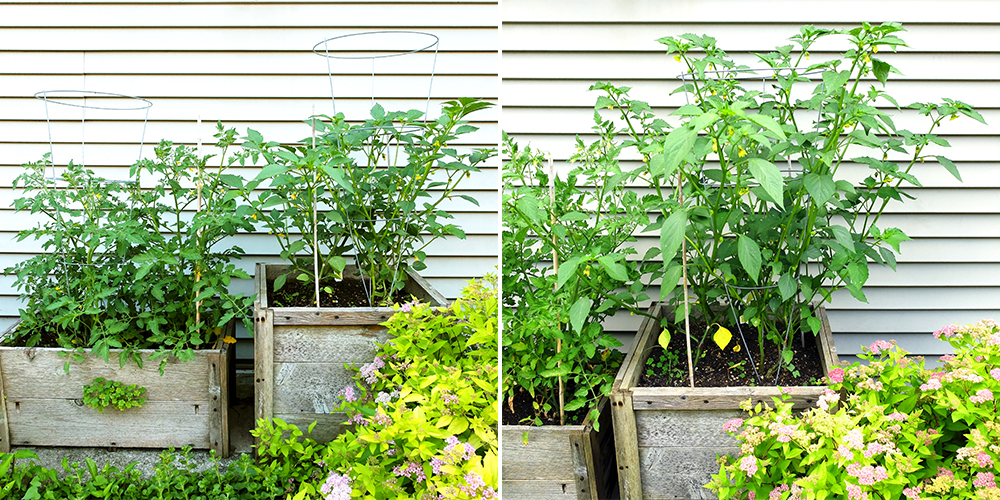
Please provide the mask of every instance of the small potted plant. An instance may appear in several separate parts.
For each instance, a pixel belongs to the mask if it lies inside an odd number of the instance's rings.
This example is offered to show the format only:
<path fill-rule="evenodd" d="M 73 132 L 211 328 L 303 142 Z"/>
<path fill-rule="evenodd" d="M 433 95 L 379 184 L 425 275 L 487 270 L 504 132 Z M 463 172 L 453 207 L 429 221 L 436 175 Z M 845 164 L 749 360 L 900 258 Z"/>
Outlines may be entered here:
<path fill-rule="evenodd" d="M 646 297 L 622 287 L 638 281 L 637 262 L 626 257 L 635 254 L 633 232 L 648 218 L 635 193 L 627 188 L 633 176 L 623 171 L 617 162 L 621 147 L 612 141 L 613 124 L 599 120 L 595 129 L 602 137 L 591 145 L 578 144 L 578 153 L 571 159 L 579 164 L 564 176 L 546 168 L 544 154 L 528 147 L 522 148 L 505 136 L 503 219 L 503 325 L 503 481 L 505 498 L 609 498 L 615 486 L 613 439 L 607 396 L 623 355 L 614 348 L 622 344 L 603 330 L 602 320 Z"/>
<path fill-rule="evenodd" d="M 191 149 L 164 141 L 156 149 L 156 160 L 143 160 L 132 167 L 128 182 L 109 181 L 71 162 L 57 182 L 45 176 L 48 160 L 30 164 L 14 184 L 26 194 L 15 202 L 15 209 L 43 216 L 41 225 L 21 232 L 18 240 L 37 239 L 48 253 L 35 256 L 5 271 L 15 275 L 25 305 L 19 322 L 5 332 L 0 349 L 0 391 L 4 404 L 0 410 L 0 450 L 15 446 L 162 447 L 190 445 L 228 455 L 228 409 L 229 351 L 236 317 L 246 317 L 252 299 L 226 291 L 231 278 L 250 278 L 229 261 L 242 250 L 215 248 L 222 239 L 249 227 L 224 181 L 226 168 L 206 169 L 207 157 L 198 157 Z M 119 409 L 102 413 L 83 405 L 103 400 Z M 220 148 L 230 145 L 220 131 Z"/>
<path fill-rule="evenodd" d="M 930 150 L 949 144 L 933 134 L 943 122 L 961 115 L 983 120 L 969 105 L 952 100 L 908 106 L 930 121 L 925 133 L 897 129 L 892 116 L 875 105 L 897 103 L 883 90 L 892 66 L 878 57 L 878 51 L 903 46 L 898 23 L 841 30 L 803 27 L 790 44 L 757 56 L 768 69 L 752 71 L 733 62 L 711 37 L 690 35 L 660 39 L 686 68 L 679 91 L 687 93 L 690 102 L 673 113 L 676 127 L 654 117 L 647 104 L 631 100 L 625 89 L 601 82 L 593 87 L 603 92 L 596 107 L 616 109 L 626 126 L 622 128 L 645 159 L 642 172 L 652 192 L 644 200 L 658 217 L 648 229 L 658 232 L 660 245 L 654 251 L 662 263 L 652 276 L 661 280 L 661 304 L 654 304 L 618 376 L 612 396 L 623 498 L 700 495 L 719 451 L 735 451 L 735 441 L 714 429 L 737 414 L 740 400 L 766 401 L 785 386 L 799 409 L 815 403 L 824 389 L 811 386 L 839 362 L 822 304 L 841 288 L 863 301 L 869 261 L 895 268 L 895 253 L 908 238 L 902 230 L 877 225 L 888 203 L 909 197 L 902 184 L 919 185 L 912 168 L 923 161 L 937 162 L 959 178 L 954 163 Z M 667 381 L 658 372 L 646 377 L 644 365 L 672 350 L 689 359 L 682 378 Z M 850 48 L 840 57 L 808 64 L 809 49 L 820 39 L 845 36 Z M 868 169 L 860 183 L 848 175 L 849 166 Z M 728 388 L 704 387 L 712 377 Z M 691 428 L 712 429 L 708 434 L 687 432 Z M 668 463 L 670 467 L 650 467 L 651 463 Z"/>
<path fill-rule="evenodd" d="M 258 264 L 254 283 L 259 298 L 255 308 L 255 385 L 257 418 L 280 418 L 303 427 L 316 420 L 321 423 L 313 437 L 323 442 L 337 436 L 346 417 L 341 413 L 330 413 L 337 407 L 338 392 L 350 381 L 344 363 L 365 363 L 373 360 L 372 341 L 386 341 L 386 330 L 381 324 L 393 314 L 392 304 L 416 300 L 443 307 L 447 300 L 415 272 L 425 268 L 425 247 L 443 236 L 466 237 L 444 207 L 457 197 L 476 203 L 470 196 L 455 193 L 459 183 L 495 154 L 494 149 L 473 149 L 463 152 L 452 144 L 478 128 L 466 123 L 466 116 L 491 105 L 479 99 L 462 99 L 443 103 L 441 118 L 425 121 L 421 112 L 386 112 L 379 104 L 372 107 L 371 118 L 360 124 L 349 124 L 342 114 L 308 119 L 314 133 L 296 146 L 267 141 L 251 130 L 244 145 L 244 159 L 267 163 L 256 179 L 240 186 L 254 219 L 276 237 L 287 265 Z M 348 266 L 347 251 L 354 262 Z"/>

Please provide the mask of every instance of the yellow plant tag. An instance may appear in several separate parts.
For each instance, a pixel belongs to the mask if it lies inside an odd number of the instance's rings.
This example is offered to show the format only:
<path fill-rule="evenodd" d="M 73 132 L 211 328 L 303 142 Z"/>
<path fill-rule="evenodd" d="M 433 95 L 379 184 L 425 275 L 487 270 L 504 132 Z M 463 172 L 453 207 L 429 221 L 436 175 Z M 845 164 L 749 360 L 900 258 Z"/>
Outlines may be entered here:
<path fill-rule="evenodd" d="M 658 338 L 658 342 L 665 352 L 667 350 L 671 340 L 671 335 L 668 329 L 663 329 L 661 333 Z"/>
<path fill-rule="evenodd" d="M 732 337 L 732 335 L 730 331 L 724 327 L 715 323 L 711 326 L 719 326 L 718 331 L 713 335 L 713 339 L 720 349 L 725 349 L 728 345 Z"/>

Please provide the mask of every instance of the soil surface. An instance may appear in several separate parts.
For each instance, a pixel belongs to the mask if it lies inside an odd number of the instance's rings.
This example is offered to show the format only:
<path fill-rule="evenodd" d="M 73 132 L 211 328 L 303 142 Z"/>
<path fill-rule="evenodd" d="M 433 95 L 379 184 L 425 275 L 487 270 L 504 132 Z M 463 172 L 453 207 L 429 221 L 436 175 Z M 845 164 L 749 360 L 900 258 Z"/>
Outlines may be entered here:
<path fill-rule="evenodd" d="M 534 421 L 526 421 L 525 419 L 533 416 L 532 401 L 529 394 L 522 389 L 517 392 L 513 399 L 506 398 L 501 402 L 502 410 L 501 421 L 503 425 L 534 425 Z M 584 408 L 565 414 L 565 425 L 577 425 L 582 423 L 589 409 Z M 555 407 L 545 415 L 541 415 L 542 425 L 560 425 L 558 407 Z M 565 393 L 570 395 L 571 391 L 567 386 Z"/>
<path fill-rule="evenodd" d="M 320 306 L 325 307 L 369 307 L 368 294 L 364 284 L 360 279 L 348 278 L 337 281 L 331 277 L 320 282 Z M 275 292 L 273 279 L 267 282 L 269 305 L 280 307 L 315 307 L 315 285 L 313 281 L 302 282 L 290 277 L 281 289 Z M 400 291 L 394 297 L 394 302 L 403 303 L 408 301 L 409 297 Z M 326 291 L 329 287 L 330 292 Z"/>
<path fill-rule="evenodd" d="M 789 370 L 787 365 L 781 367 L 776 384 L 774 371 L 766 378 L 766 373 L 773 370 L 779 359 L 778 345 L 764 337 L 764 362 L 759 361 L 760 353 L 756 328 L 747 324 L 741 324 L 745 345 L 737 328 L 730 328 L 733 337 L 723 351 L 711 338 L 718 328 L 712 325 L 701 347 L 701 356 L 697 358 L 699 341 L 707 328 L 703 325 L 691 324 L 692 348 L 695 367 L 695 387 L 779 386 L 783 387 L 817 385 L 820 378 L 824 376 L 816 336 L 810 332 L 793 334 L 789 337 L 790 349 L 793 353 L 792 364 L 795 370 Z M 671 329 L 672 334 L 668 352 L 675 354 L 665 355 L 661 346 L 655 343 L 643 368 L 639 386 L 646 387 L 689 387 L 686 342 L 683 325 Z M 751 366 L 751 357 L 764 382 L 759 383 Z"/>

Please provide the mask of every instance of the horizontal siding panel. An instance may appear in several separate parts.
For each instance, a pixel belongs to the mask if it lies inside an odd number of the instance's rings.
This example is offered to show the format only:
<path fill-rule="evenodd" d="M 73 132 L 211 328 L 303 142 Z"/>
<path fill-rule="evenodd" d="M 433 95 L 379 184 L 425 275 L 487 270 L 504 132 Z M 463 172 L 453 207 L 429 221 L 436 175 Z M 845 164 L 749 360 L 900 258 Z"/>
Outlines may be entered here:
<path fill-rule="evenodd" d="M 842 332 L 846 334 L 867 333 L 875 334 L 922 333 L 932 338 L 931 333 L 944 326 L 952 324 L 964 325 L 977 322 L 983 319 L 1000 318 L 1000 311 L 994 304 L 993 308 L 973 310 L 911 310 L 907 309 L 871 311 L 857 310 L 838 310 L 828 309 L 828 314 L 835 337 Z"/>
<path fill-rule="evenodd" d="M 1000 305 L 1000 287 L 985 287 L 965 286 L 950 288 L 910 288 L 898 287 L 890 288 L 865 286 L 864 291 L 868 302 L 864 303 L 853 298 L 845 288 L 833 293 L 833 299 L 827 309 L 832 310 L 881 310 L 885 309 L 902 310 L 982 310 Z"/>
<path fill-rule="evenodd" d="M 95 10 L 91 5 L 65 4 L 45 10 L 45 15 L 38 15 L 38 9 L 35 5 L 0 4 L 0 18 L 4 18 L 6 27 L 55 27 L 64 28 L 107 27 L 207 27 L 216 28 L 239 27 L 265 27 L 269 28 L 337 25 L 341 27 L 366 28 L 377 26 L 381 29 L 419 26 L 434 27 L 495 27 L 498 11 L 497 4 L 399 4 L 373 11 L 370 4 L 332 3 L 295 5 L 263 3 L 225 4 L 200 3 L 196 4 L 106 4 Z"/>
<path fill-rule="evenodd" d="M 728 51 L 768 52 L 781 45 L 793 44 L 788 38 L 798 33 L 801 22 L 761 22 L 715 26 L 705 22 L 685 23 L 672 16 L 655 24 L 650 19 L 628 23 L 569 24 L 504 22 L 504 53 L 544 51 L 551 52 L 636 52 L 649 51 L 663 53 L 667 47 L 655 41 L 660 38 L 688 33 L 710 35 L 717 39 L 717 45 Z M 905 31 L 900 35 L 914 51 L 943 52 L 959 52 L 976 51 L 978 47 L 994 47 L 1000 45 L 1000 33 L 990 25 L 950 25 L 904 24 Z M 813 45 L 810 52 L 817 55 L 831 50 L 844 52 L 847 36 L 831 36 Z M 856 20 L 846 23 L 808 21 L 820 27 L 830 29 L 849 29 L 857 26 Z"/>
<path fill-rule="evenodd" d="M 368 30 L 390 29 L 370 26 L 365 28 L 337 27 L 312 27 L 290 26 L 279 29 L 270 27 L 250 28 L 220 28 L 210 26 L 199 28 L 168 28 L 162 27 L 118 28 L 84 27 L 74 29 L 5 27 L 0 33 L 0 46 L 5 51 L 106 51 L 118 52 L 123 51 L 228 51 L 232 52 L 275 51 L 309 51 L 317 43 L 325 39 Z M 498 37 L 497 27 L 458 27 L 424 26 L 414 23 L 405 28 L 430 32 L 440 37 L 439 51 L 489 52 L 495 54 Z"/>
<path fill-rule="evenodd" d="M 856 0 L 839 1 L 825 0 L 813 2 L 810 9 L 803 9 L 801 2 L 794 0 L 771 0 L 750 4 L 742 0 L 720 0 L 709 2 L 694 0 L 678 0 L 667 2 L 652 0 L 619 1 L 613 0 L 595 0 L 587 3 L 584 9 L 579 2 L 571 0 L 555 0 L 543 2 L 528 0 L 505 0 L 503 17 L 505 22 L 542 22 L 554 24 L 573 22 L 615 23 L 686 22 L 709 23 L 816 23 L 829 22 L 858 23 L 858 13 L 869 19 L 895 19 L 904 23 L 943 23 L 976 24 L 1000 22 L 1000 12 L 989 8 L 990 3 L 982 0 L 957 0 L 944 4 L 936 0 L 918 0 L 907 2 L 904 9 L 899 3 Z"/>

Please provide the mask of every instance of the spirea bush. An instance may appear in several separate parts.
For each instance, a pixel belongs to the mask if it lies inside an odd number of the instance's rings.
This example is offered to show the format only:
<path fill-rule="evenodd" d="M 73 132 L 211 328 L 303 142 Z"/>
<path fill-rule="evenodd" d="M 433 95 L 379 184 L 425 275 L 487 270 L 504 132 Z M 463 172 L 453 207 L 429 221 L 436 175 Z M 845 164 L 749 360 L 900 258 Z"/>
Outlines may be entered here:
<path fill-rule="evenodd" d="M 339 410 L 347 414 L 351 427 L 331 443 L 318 444 L 300 430 L 280 420 L 260 421 L 254 433 L 263 439 L 260 447 L 268 474 L 291 478 L 297 489 L 292 499 L 346 500 L 351 498 L 382 499 L 441 499 L 498 498 L 498 368 L 497 364 L 498 302 L 494 279 L 488 278 L 488 283 L 474 282 L 465 288 L 461 297 L 448 307 L 435 307 L 415 302 L 399 306 L 396 314 L 385 324 L 393 338 L 378 348 L 374 361 L 357 367 L 354 382 L 340 391 L 344 402 Z"/>
<path fill-rule="evenodd" d="M 993 320 L 987 320 L 963 327 L 952 325 L 935 332 L 935 336 L 952 344 L 956 354 L 944 356 L 940 368 L 927 369 L 921 357 L 912 358 L 892 343 L 879 339 L 860 356 L 869 363 L 834 369 L 827 376 L 830 386 L 813 409 L 795 415 L 787 395 L 770 405 L 744 405 L 749 418 L 730 420 L 723 429 L 738 438 L 742 448 L 738 457 L 720 456 L 720 471 L 707 486 L 724 499 L 806 499 L 889 500 L 1000 499 L 996 481 L 1000 459 L 1000 423 L 995 395 L 1000 389 L 1000 328 Z"/>

